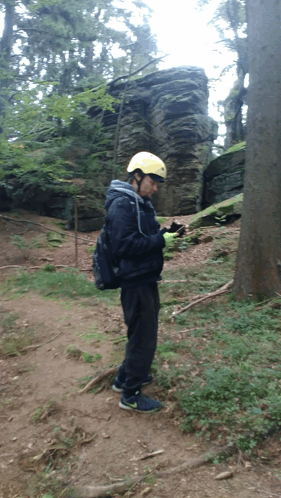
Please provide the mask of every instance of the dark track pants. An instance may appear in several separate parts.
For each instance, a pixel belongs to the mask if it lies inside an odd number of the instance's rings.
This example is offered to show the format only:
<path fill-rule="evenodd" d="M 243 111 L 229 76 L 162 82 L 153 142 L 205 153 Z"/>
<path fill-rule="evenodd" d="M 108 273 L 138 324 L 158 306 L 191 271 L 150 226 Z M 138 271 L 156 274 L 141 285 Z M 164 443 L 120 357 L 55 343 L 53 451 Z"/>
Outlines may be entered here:
<path fill-rule="evenodd" d="M 118 379 L 124 384 L 123 389 L 124 395 L 127 397 L 132 395 L 141 388 L 141 384 L 148 374 L 153 360 L 157 344 L 157 336 L 159 307 L 159 299 L 158 286 L 156 282 L 139 285 L 133 288 L 122 289 L 121 296 L 121 301 L 124 314 L 124 319 L 128 329 L 128 342 L 126 346 L 125 358 L 119 369 L 118 375 Z"/>

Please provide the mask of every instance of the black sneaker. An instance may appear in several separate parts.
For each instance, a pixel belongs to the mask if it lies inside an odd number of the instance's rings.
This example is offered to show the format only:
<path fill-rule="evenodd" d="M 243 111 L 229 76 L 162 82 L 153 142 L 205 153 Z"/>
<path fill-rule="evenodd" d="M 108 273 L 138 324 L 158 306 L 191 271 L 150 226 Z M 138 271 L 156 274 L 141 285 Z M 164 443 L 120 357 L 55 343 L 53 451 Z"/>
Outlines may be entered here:
<path fill-rule="evenodd" d="M 123 408 L 123 409 L 136 411 L 142 413 L 151 413 L 159 410 L 162 406 L 160 402 L 156 400 L 150 398 L 144 395 L 138 390 L 134 395 L 126 399 L 122 393 L 121 399 L 119 403 L 119 407 Z"/>
<path fill-rule="evenodd" d="M 115 392 L 120 393 L 124 392 L 123 391 L 123 383 L 116 377 L 112 386 L 112 388 Z M 148 374 L 146 378 L 142 384 L 141 383 L 142 387 L 147 385 L 151 383 L 153 379 L 153 376 L 150 374 Z"/>

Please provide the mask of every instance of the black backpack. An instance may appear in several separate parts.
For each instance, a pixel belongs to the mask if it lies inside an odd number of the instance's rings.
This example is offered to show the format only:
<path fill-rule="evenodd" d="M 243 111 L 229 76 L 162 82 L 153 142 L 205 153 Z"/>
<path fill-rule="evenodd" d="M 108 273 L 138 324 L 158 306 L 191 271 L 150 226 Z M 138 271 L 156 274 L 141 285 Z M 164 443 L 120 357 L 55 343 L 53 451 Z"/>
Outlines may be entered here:
<path fill-rule="evenodd" d="M 117 275 L 118 271 L 118 267 L 114 263 L 110 252 L 108 240 L 107 228 L 107 224 L 105 223 L 98 238 L 95 250 L 93 254 L 93 272 L 95 279 L 95 283 L 96 287 L 100 290 L 113 289 L 120 287 L 121 279 Z"/>

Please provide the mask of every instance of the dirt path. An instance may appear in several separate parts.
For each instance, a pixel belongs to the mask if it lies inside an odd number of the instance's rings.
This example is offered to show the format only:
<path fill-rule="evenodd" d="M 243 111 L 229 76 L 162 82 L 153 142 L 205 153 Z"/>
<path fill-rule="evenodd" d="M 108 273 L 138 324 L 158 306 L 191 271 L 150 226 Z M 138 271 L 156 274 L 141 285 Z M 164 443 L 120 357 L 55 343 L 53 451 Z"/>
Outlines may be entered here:
<path fill-rule="evenodd" d="M 32 350 L 25 355 L 1 360 L 0 391 L 0 497 L 7 498 L 13 497 L 42 496 L 34 483 L 36 475 L 41 475 L 48 464 L 56 462 L 57 469 L 47 476 L 47 482 L 61 480 L 81 485 L 105 484 L 124 477 L 159 471 L 182 463 L 187 459 L 199 455 L 208 449 L 190 435 L 182 433 L 169 413 L 169 406 L 158 413 L 146 416 L 121 410 L 118 406 L 119 396 L 112 391 L 110 386 L 96 395 L 89 393 L 77 396 L 78 380 L 86 377 L 118 360 L 119 352 L 112 346 L 112 339 L 124 333 L 120 308 L 109 308 L 96 300 L 72 304 L 61 301 L 54 302 L 35 295 L 29 295 L 12 301 L 2 299 L 1 306 L 3 311 L 16 313 L 20 317 L 18 325 L 25 325 L 27 330 L 34 330 L 36 337 L 32 344 L 47 343 L 36 350 Z M 132 490 L 130 496 L 139 497 L 145 496 L 169 498 L 172 494 L 178 498 L 218 498 L 231 497 L 250 498 L 260 496 L 280 496 L 279 480 L 265 473 L 269 469 L 238 466 L 236 455 L 231 462 L 207 466 L 187 471 L 155 481 L 152 477 Z M 69 357 L 65 349 L 72 343 L 100 358 L 92 365 Z M 235 474 L 231 479 L 221 481 L 213 480 L 216 474 L 229 469 Z M 142 456 L 158 450 L 164 451 L 152 459 L 140 460 Z M 149 395 L 157 395 L 157 386 L 153 385 L 145 390 Z M 48 343 L 46 342 L 58 335 L 56 339 Z M 85 334 L 91 339 L 85 342 Z M 55 449 L 63 446 L 64 451 Z M 34 420 L 36 412 L 39 420 Z"/>
<path fill-rule="evenodd" d="M 76 394 L 85 380 L 97 372 L 121 361 L 125 343 L 121 338 L 127 333 L 123 323 L 121 307 L 108 306 L 97 298 L 78 300 L 63 299 L 55 301 L 31 293 L 17 298 L 0 297 L 0 311 L 17 315 L 16 327 L 26 330 L 26 336 L 34 334 L 32 345 L 43 344 L 40 348 L 27 350 L 26 354 L 0 359 L 0 498 L 62 498 L 61 489 L 69 485 L 87 485 L 110 484 L 125 477 L 147 474 L 147 478 L 125 495 L 137 498 L 148 496 L 152 498 L 232 498 L 281 497 L 281 483 L 275 467 L 268 463 L 263 465 L 240 459 L 236 455 L 227 462 L 206 465 L 156 480 L 152 474 L 182 463 L 203 453 L 211 447 L 203 444 L 192 435 L 182 433 L 170 403 L 163 399 L 163 394 L 155 382 L 145 390 L 148 395 L 159 397 L 164 403 L 164 408 L 156 414 L 146 415 L 128 412 L 118 408 L 119 395 L 113 392 L 110 385 L 98 393 Z M 15 246 L 12 237 L 23 233 L 28 244 L 45 231 L 33 225 L 20 226 L 1 220 L 0 225 L 0 266 L 13 265 L 34 266 L 48 263 L 74 266 L 74 240 L 69 238 L 57 249 L 44 246 L 38 249 L 30 246 L 27 252 Z M 207 258 L 211 246 L 204 244 L 174 258 L 173 265 L 186 266 Z M 87 239 L 79 243 L 79 268 L 90 268 L 92 255 L 87 249 L 95 243 L 97 233 L 80 235 Z M 74 344 L 94 357 L 94 363 L 88 363 L 69 355 L 66 348 Z M 16 215 L 51 227 L 54 221 L 24 212 Z M 233 472 L 233 478 L 220 481 L 213 479 L 217 474 L 227 470 Z M 1 281 L 16 270 L 7 269 L 0 272 Z M 142 460 L 148 453 L 163 450 L 153 458 Z M 161 323 L 160 334 L 166 328 Z M 188 224 L 188 216 L 181 220 Z M 89 271 L 86 277 L 93 279 Z"/>

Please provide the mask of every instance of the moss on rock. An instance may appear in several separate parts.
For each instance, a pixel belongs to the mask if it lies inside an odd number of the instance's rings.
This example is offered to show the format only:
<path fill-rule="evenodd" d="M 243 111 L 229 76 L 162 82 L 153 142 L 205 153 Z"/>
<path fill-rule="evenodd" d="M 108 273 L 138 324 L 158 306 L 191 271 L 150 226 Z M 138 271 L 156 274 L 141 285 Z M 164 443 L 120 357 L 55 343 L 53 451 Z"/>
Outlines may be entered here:
<path fill-rule="evenodd" d="M 218 218 L 226 216 L 226 219 L 233 216 L 237 216 L 241 215 L 243 197 L 242 193 L 231 198 L 219 203 L 213 205 L 200 212 L 193 216 L 190 222 L 189 227 L 191 229 L 203 226 L 207 226 L 212 225 L 218 223 Z"/>

